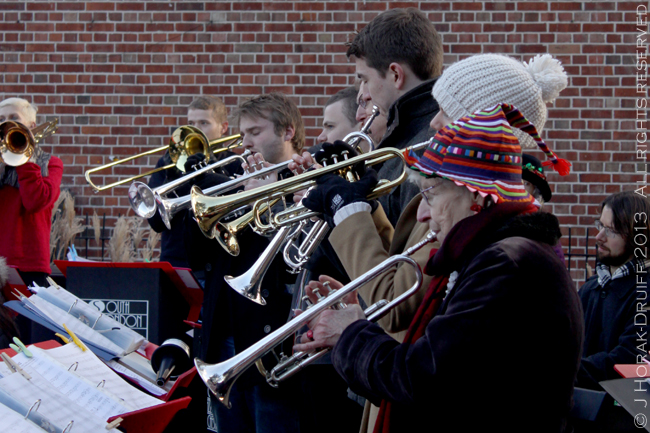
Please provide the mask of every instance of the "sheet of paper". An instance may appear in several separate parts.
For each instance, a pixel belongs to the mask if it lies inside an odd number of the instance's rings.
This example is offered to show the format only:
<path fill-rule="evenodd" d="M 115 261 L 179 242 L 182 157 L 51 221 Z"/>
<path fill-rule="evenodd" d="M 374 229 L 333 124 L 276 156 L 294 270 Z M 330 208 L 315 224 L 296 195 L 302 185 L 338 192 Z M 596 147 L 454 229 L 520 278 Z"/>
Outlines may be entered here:
<path fill-rule="evenodd" d="M 123 375 L 132 379 L 142 387 L 152 394 L 158 396 L 165 395 L 168 391 L 164 389 L 159 387 L 141 376 L 125 366 L 114 360 L 111 360 L 106 362 L 109 367 Z"/>
<path fill-rule="evenodd" d="M 27 402 L 41 400 L 38 412 L 49 419 L 55 424 L 64 428 L 72 421 L 74 422 L 72 431 L 86 432 L 96 432 L 105 431 L 106 422 L 70 400 L 51 386 L 43 377 L 36 373 L 32 375 L 32 379 L 28 380 L 18 373 L 8 375 L 0 380 L 0 387 L 15 396 Z"/>
<path fill-rule="evenodd" d="M 38 297 L 45 300 L 55 306 L 77 318 L 83 323 L 99 332 L 105 337 L 120 347 L 127 353 L 134 351 L 145 341 L 144 337 L 126 326 L 121 324 L 107 315 L 102 314 L 97 308 L 88 304 L 71 293 L 62 288 L 52 287 L 41 287 L 35 285 L 32 289 Z"/>
<path fill-rule="evenodd" d="M 0 417 L 2 429 L 3 432 L 20 433 L 44 433 L 44 430 L 34 424 L 30 421 L 24 419 L 24 417 L 5 406 L 0 403 Z"/>
<path fill-rule="evenodd" d="M 116 356 L 122 356 L 126 352 L 121 348 L 65 311 L 36 296 L 23 299 L 24 304 L 33 311 L 57 325 L 64 332 L 61 325 L 65 323 L 69 328 L 73 332 L 84 342 L 89 342 Z"/>
<path fill-rule="evenodd" d="M 102 388 L 121 398 L 128 404 L 136 409 L 141 409 L 157 405 L 164 403 L 163 402 L 139 390 L 127 382 L 118 375 L 105 364 L 90 351 L 82 351 L 79 347 L 72 343 L 63 346 L 47 350 L 47 354 L 55 359 L 64 365 L 73 366 L 74 373 L 89 380 L 90 382 L 98 384 L 103 383 Z"/>
<path fill-rule="evenodd" d="M 30 346 L 33 357 L 28 359 L 22 352 L 12 358 L 22 368 L 30 374 L 35 371 L 49 381 L 52 386 L 74 402 L 103 419 L 107 419 L 112 416 L 132 411 L 133 409 L 124 402 L 104 391 L 97 388 L 97 384 L 92 383 L 68 371 L 66 367 L 49 357 L 43 350 Z"/>

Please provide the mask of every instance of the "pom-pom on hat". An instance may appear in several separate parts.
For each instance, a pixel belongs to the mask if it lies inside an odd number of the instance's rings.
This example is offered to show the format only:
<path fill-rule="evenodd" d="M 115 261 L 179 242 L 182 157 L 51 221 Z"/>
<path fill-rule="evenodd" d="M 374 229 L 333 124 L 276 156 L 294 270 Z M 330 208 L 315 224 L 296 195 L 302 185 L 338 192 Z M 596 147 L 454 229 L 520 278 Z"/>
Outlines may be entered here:
<path fill-rule="evenodd" d="M 505 201 L 512 202 L 532 202 L 534 198 L 525 190 L 522 180 L 522 156 L 521 147 L 517 138 L 513 133 L 513 127 L 519 129 L 528 135 L 547 156 L 562 174 L 568 174 L 569 163 L 564 160 L 559 160 L 541 139 L 534 125 L 525 118 L 517 108 L 509 104 L 502 103 L 469 116 L 464 117 L 446 126 L 438 132 L 421 157 L 411 152 L 406 157 L 407 165 L 427 177 L 439 176 L 448 179 L 473 191 L 477 191 L 483 196 L 490 195 L 495 202 Z"/>
<path fill-rule="evenodd" d="M 560 62 L 549 54 L 535 56 L 527 63 L 500 54 L 481 54 L 466 58 L 447 67 L 434 86 L 432 94 L 441 108 L 453 121 L 498 103 L 505 102 L 515 105 L 532 124 L 536 126 L 538 132 L 542 133 L 547 117 L 546 102 L 552 102 L 567 85 L 567 76 Z M 536 148 L 535 141 L 527 134 L 515 128 L 515 134 L 524 148 Z"/>

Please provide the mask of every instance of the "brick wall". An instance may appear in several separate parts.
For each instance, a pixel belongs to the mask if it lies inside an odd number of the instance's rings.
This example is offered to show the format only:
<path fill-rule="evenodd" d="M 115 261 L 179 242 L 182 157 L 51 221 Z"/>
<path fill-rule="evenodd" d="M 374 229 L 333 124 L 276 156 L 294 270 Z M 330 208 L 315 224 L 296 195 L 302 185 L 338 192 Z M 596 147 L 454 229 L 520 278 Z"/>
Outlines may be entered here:
<path fill-rule="evenodd" d="M 635 175 L 635 103 L 644 93 L 636 93 L 636 56 L 638 27 L 647 29 L 647 25 L 637 25 L 637 6 L 647 3 L 630 1 L 470 2 L 429 1 L 400 2 L 360 1 L 189 2 L 185 1 L 52 1 L 0 2 L 0 97 L 19 96 L 33 100 L 40 108 L 39 121 L 57 116 L 61 125 L 55 138 L 49 139 L 43 147 L 64 159 L 65 169 L 63 185 L 75 194 L 80 214 L 107 213 L 109 227 L 117 214 L 129 213 L 125 187 L 94 195 L 84 179 L 84 170 L 113 159 L 166 144 L 172 129 L 185 123 L 186 106 L 198 94 L 220 95 L 231 108 L 242 99 L 262 92 L 281 91 L 292 95 L 304 116 L 310 142 L 319 134 L 321 108 L 328 96 L 353 82 L 353 66 L 346 61 L 344 44 L 351 34 L 387 8 L 413 6 L 425 12 L 443 35 L 446 65 L 470 55 L 485 52 L 505 53 L 521 60 L 546 51 L 560 58 L 569 74 L 569 86 L 550 109 L 545 136 L 553 149 L 573 162 L 573 173 L 567 178 L 548 175 L 554 191 L 553 208 L 566 230 L 572 226 L 574 252 L 584 248 L 585 227 L 590 227 L 601 200 L 608 194 L 633 187 L 642 177 Z M 115 174 L 129 174 L 141 168 L 134 165 L 115 170 Z M 153 156 L 140 164 L 155 165 Z"/>

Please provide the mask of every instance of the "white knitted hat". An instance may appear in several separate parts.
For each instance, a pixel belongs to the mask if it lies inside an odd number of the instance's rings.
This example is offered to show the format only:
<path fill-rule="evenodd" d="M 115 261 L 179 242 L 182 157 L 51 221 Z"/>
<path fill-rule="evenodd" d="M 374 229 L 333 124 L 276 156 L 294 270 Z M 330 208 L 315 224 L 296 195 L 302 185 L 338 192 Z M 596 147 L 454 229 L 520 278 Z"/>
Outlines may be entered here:
<path fill-rule="evenodd" d="M 567 76 L 560 62 L 549 54 L 537 55 L 526 64 L 504 55 L 494 54 L 482 54 L 473 56 L 453 64 L 445 69 L 433 88 L 432 94 L 443 111 L 454 121 L 462 117 L 501 103 L 511 104 L 518 108 L 526 118 L 533 123 L 541 135 L 547 118 L 546 102 L 552 102 L 567 85 Z M 537 148 L 535 141 L 527 134 L 514 128 L 522 148 Z"/>

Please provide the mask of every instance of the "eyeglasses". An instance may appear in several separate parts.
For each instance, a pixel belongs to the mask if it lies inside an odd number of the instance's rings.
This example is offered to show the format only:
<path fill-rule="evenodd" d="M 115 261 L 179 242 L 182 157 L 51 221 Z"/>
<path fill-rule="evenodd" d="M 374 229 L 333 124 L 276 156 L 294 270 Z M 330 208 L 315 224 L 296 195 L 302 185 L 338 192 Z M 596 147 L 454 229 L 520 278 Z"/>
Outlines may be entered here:
<path fill-rule="evenodd" d="M 604 229 L 607 238 L 613 238 L 618 235 L 620 234 L 611 228 L 604 226 L 600 220 L 596 220 L 595 222 L 595 226 L 597 229 L 599 233 Z"/>
<path fill-rule="evenodd" d="M 367 102 L 361 95 L 358 100 L 358 104 L 362 109 L 366 109 L 367 105 Z"/>
<path fill-rule="evenodd" d="M 425 193 L 430 190 L 434 188 L 438 185 L 434 185 L 432 186 L 427 188 L 423 190 L 420 190 L 420 194 L 422 195 L 423 199 L 426 203 L 429 207 L 430 205 L 429 199 L 428 197 Z"/>

